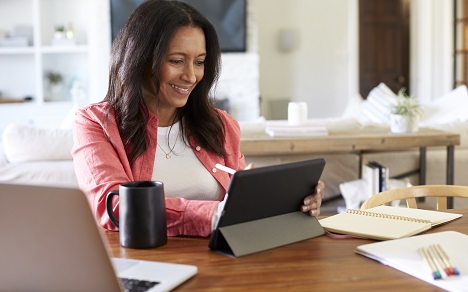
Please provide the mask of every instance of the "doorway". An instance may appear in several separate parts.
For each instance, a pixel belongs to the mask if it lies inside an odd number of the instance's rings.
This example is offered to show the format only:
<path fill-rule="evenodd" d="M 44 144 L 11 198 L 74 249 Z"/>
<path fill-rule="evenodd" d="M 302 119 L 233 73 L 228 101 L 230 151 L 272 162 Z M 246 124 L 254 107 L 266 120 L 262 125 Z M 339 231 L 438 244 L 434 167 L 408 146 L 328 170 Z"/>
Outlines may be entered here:
<path fill-rule="evenodd" d="M 392 91 L 397 92 L 404 87 L 409 95 L 410 92 L 409 83 L 409 56 L 410 52 L 409 41 L 410 35 L 409 31 L 410 5 L 409 0 L 359 0 L 359 90 L 362 97 L 366 98 L 371 90 L 381 82 L 385 83 Z"/>

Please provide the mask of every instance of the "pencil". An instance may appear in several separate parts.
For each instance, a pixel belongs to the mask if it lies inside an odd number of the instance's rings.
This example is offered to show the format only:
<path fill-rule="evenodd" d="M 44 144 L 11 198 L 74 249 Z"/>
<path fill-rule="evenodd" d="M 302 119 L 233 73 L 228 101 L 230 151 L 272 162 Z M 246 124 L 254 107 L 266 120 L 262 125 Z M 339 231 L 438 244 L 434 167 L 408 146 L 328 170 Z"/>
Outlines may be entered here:
<path fill-rule="evenodd" d="M 450 270 L 452 275 L 460 275 L 459 269 L 455 267 L 455 266 L 440 244 L 438 244 L 435 246 L 437 251 L 439 252 L 441 256 L 447 264 Z"/>
<path fill-rule="evenodd" d="M 219 169 L 228 173 L 233 174 L 237 171 L 235 170 L 220 164 L 216 164 L 215 167 Z"/>
<path fill-rule="evenodd" d="M 447 276 L 447 274 L 445 271 L 442 263 L 440 259 L 437 255 L 433 249 L 433 246 L 429 246 L 427 249 L 427 252 L 430 258 L 431 258 L 435 265 L 437 270 L 440 272 L 442 280 L 443 278 L 444 280 Z"/>
<path fill-rule="evenodd" d="M 430 245 L 428 248 L 429 253 L 432 257 L 437 266 L 440 270 L 443 278 L 445 278 L 450 275 L 450 270 L 448 267 L 448 265 L 446 265 L 443 259 L 438 252 L 435 246 L 436 245 Z"/>
<path fill-rule="evenodd" d="M 437 244 L 435 244 L 430 247 L 432 247 L 434 252 L 436 253 L 437 257 L 443 266 L 444 270 L 448 276 L 453 275 L 455 275 L 454 269 L 451 267 L 448 261 L 445 256 L 444 256 L 440 250 L 440 246 Z"/>
<path fill-rule="evenodd" d="M 431 258 L 429 256 L 425 248 L 424 247 L 420 247 L 422 248 L 419 248 L 420 253 L 421 253 L 426 264 L 430 269 L 432 274 L 431 274 L 434 280 L 437 280 L 442 279 L 440 272 L 437 269 Z"/>

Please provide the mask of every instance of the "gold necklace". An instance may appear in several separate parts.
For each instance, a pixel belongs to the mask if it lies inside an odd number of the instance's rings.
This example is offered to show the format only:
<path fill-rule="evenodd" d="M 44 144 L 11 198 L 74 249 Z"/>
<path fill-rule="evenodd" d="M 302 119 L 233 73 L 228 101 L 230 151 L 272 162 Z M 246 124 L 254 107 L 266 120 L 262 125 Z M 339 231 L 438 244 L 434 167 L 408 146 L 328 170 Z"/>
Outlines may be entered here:
<path fill-rule="evenodd" d="M 162 148 L 158 142 L 157 143 L 157 144 L 163 152 L 165 155 L 166 159 L 171 159 L 172 156 L 170 155 L 173 151 L 177 143 L 179 135 L 179 134 L 178 132 L 173 146 L 169 148 L 170 150 L 171 151 L 167 152 Z M 168 144 L 169 146 L 169 143 Z"/>

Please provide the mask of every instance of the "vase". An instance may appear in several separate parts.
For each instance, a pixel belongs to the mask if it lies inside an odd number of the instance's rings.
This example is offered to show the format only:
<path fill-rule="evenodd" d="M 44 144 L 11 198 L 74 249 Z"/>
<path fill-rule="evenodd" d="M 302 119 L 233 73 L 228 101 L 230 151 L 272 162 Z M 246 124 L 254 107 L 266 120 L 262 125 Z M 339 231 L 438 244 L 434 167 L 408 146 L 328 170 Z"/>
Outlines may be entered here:
<path fill-rule="evenodd" d="M 49 96 L 48 100 L 51 101 L 55 101 L 64 100 L 63 84 L 61 83 L 52 83 L 50 84 L 49 85 Z"/>
<path fill-rule="evenodd" d="M 395 114 L 391 114 L 390 119 L 390 124 L 391 132 L 394 133 L 409 133 L 418 132 L 419 129 L 418 125 L 419 121 L 419 117 L 417 116 L 408 116 Z"/>

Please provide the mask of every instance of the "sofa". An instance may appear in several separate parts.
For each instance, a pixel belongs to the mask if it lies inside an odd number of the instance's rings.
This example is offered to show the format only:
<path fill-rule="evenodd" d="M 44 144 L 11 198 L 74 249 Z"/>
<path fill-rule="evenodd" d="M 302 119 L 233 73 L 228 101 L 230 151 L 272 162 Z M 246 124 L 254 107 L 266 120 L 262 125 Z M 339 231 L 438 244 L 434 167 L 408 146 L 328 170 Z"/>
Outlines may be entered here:
<path fill-rule="evenodd" d="M 68 126 L 59 128 L 41 128 L 18 124 L 10 124 L 4 129 L 0 149 L 0 182 L 77 186 L 70 151 L 73 141 L 69 120 Z M 322 178 L 326 182 L 325 198 L 332 198 L 341 193 L 340 185 L 360 178 L 361 165 L 373 160 L 377 161 L 389 168 L 391 177 L 419 168 L 419 149 L 403 149 L 399 151 L 367 153 L 360 159 L 357 154 L 333 154 L 319 153 L 311 155 L 265 156 L 246 156 L 247 163 L 253 162 L 258 167 L 321 157 L 327 162 Z M 461 137 L 461 144 L 455 148 L 455 184 L 468 186 L 468 91 L 465 86 L 461 86 L 434 101 L 430 104 L 424 105 L 424 114 L 420 121 L 420 126 L 429 127 L 459 133 Z M 389 128 L 388 119 L 379 120 L 379 116 L 388 115 L 378 103 L 394 94 L 383 84 L 379 84 L 365 100 L 358 96 L 350 101 L 342 116 L 333 118 L 309 119 L 308 124 L 324 126 L 328 129 L 352 130 L 364 127 L 378 127 Z M 446 148 L 428 148 L 427 157 L 427 184 L 445 184 Z M 254 122 L 240 122 L 242 135 L 248 135 L 256 131 L 264 131 L 268 121 L 261 120 Z M 407 178 L 412 185 L 419 184 L 417 174 Z"/>
<path fill-rule="evenodd" d="M 73 142 L 72 131 L 68 128 L 42 128 L 28 125 L 18 124 L 9 124 L 4 129 L 0 146 L 0 182 L 61 186 L 67 187 L 74 187 L 79 186 L 75 175 L 71 153 L 71 149 Z"/>

